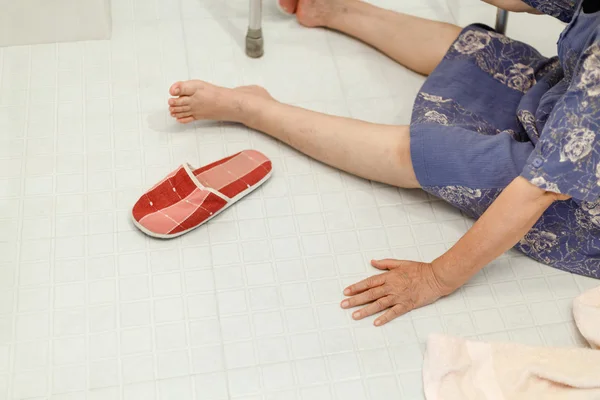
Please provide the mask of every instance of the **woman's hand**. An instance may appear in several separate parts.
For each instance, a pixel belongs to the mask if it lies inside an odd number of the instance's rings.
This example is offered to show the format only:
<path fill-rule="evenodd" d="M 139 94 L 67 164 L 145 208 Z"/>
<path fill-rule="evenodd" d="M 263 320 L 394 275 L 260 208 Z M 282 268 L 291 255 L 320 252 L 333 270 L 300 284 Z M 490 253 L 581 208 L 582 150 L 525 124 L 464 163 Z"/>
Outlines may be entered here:
<path fill-rule="evenodd" d="M 431 263 L 424 263 L 393 260 L 371 261 L 374 267 L 388 272 L 371 277 L 347 288 L 343 293 L 351 298 L 342 301 L 342 309 L 369 304 L 353 314 L 353 319 L 361 319 L 387 309 L 382 316 L 376 319 L 375 325 L 380 326 L 412 310 L 432 303 L 441 297 L 450 294 L 464 284 L 486 265 L 511 248 L 525 236 L 548 208 L 556 201 L 569 198 L 569 196 L 548 192 L 534 185 L 521 176 L 510 183 L 488 209 L 466 234 L 449 250 Z"/>
<path fill-rule="evenodd" d="M 367 304 L 367 306 L 353 313 L 353 319 L 359 320 L 382 311 L 387 310 L 384 314 L 375 320 L 375 326 L 380 326 L 412 310 L 432 303 L 456 289 L 448 290 L 442 287 L 435 275 L 432 264 L 407 261 L 389 260 L 371 261 L 373 267 L 389 271 L 382 274 L 376 275 L 350 286 L 344 290 L 344 294 L 351 297 L 341 303 L 342 308 L 350 308 Z"/>

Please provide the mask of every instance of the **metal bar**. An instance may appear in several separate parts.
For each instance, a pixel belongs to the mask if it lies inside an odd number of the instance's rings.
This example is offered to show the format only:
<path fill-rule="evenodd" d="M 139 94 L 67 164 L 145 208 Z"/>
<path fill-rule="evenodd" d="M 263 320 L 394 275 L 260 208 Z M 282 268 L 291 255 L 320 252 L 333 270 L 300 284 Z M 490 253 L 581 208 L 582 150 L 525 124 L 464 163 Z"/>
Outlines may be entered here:
<path fill-rule="evenodd" d="M 506 34 L 507 28 L 508 18 L 509 12 L 505 10 L 499 9 L 498 8 L 496 19 L 496 31 L 501 34 Z"/>
<path fill-rule="evenodd" d="M 246 40 L 246 53 L 249 57 L 258 58 L 264 54 L 264 42 L 262 32 L 262 0 L 250 0 L 249 25 Z"/>
<path fill-rule="evenodd" d="M 251 29 L 258 30 L 262 28 L 262 0 L 250 0 L 249 28 Z"/>

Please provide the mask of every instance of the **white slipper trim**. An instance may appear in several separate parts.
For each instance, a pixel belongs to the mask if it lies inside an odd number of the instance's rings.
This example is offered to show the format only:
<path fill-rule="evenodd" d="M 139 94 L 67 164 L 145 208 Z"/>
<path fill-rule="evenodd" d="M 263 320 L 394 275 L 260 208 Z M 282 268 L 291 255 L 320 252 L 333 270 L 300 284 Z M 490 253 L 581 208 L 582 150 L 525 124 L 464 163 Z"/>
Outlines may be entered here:
<path fill-rule="evenodd" d="M 232 201 L 232 199 L 224 195 L 218 191 L 209 187 L 207 187 L 201 184 L 194 173 L 193 174 L 192 168 L 187 162 L 186 164 L 182 164 L 187 173 L 190 178 L 199 189 L 207 191 L 219 197 L 228 203 L 228 202 Z"/>

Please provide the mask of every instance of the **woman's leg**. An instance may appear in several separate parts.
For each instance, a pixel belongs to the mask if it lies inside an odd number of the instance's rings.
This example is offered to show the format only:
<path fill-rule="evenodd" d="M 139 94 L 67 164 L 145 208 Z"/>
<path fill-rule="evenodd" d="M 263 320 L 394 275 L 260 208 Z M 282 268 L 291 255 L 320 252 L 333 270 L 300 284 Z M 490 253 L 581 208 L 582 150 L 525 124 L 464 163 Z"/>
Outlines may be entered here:
<path fill-rule="evenodd" d="M 418 188 L 419 184 L 414 173 L 410 156 L 410 142 L 409 127 L 374 124 L 356 120 L 317 113 L 300 108 L 282 104 L 273 99 L 265 89 L 256 86 L 233 89 L 222 88 L 200 81 L 187 81 L 174 84 L 169 93 L 180 98 L 169 100 L 171 115 L 183 123 L 206 119 L 239 122 L 249 127 L 265 133 L 326 164 L 364 178 L 404 188 Z"/>
<path fill-rule="evenodd" d="M 321 26 L 336 30 L 358 39 L 374 47 L 404 66 L 424 75 L 429 75 L 441 61 L 449 48 L 456 39 L 461 31 L 460 27 L 447 23 L 429 20 L 380 8 L 358 0 L 281 0 L 281 4 L 289 10 L 295 9 L 296 14 L 300 23 L 309 27 Z"/>

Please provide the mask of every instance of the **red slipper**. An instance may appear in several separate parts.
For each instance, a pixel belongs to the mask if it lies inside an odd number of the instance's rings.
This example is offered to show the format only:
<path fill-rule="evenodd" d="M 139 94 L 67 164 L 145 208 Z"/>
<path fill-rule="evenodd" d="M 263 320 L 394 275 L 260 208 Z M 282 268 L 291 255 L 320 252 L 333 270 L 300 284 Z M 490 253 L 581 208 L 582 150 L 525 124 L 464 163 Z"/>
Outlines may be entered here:
<path fill-rule="evenodd" d="M 148 235 L 153 237 L 167 239 L 185 234 L 211 219 L 257 188 L 271 176 L 272 162 L 260 152 L 252 150 L 246 150 L 195 170 L 188 164 L 184 164 L 144 194 L 133 207 L 132 215 L 135 226 Z"/>

